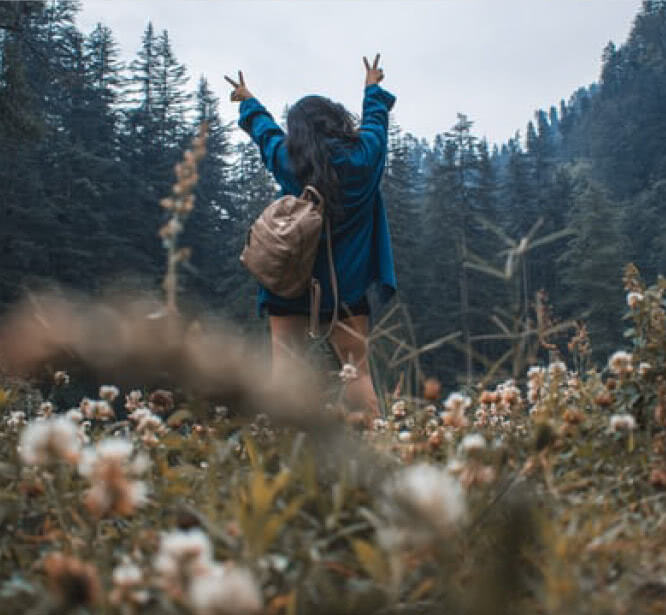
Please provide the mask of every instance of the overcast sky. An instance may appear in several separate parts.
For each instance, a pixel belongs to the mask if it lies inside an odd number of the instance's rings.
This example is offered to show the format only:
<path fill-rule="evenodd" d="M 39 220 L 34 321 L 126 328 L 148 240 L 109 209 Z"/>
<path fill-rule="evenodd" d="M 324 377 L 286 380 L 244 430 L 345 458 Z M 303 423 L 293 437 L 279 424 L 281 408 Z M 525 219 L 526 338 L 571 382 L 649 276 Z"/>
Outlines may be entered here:
<path fill-rule="evenodd" d="M 157 31 L 168 30 L 177 59 L 188 67 L 192 89 L 203 72 L 221 101 L 220 111 L 224 121 L 236 120 L 238 106 L 228 100 L 229 87 L 222 77 L 242 69 L 250 90 L 278 117 L 284 107 L 306 94 L 325 94 L 360 114 L 364 74 L 362 57 L 381 52 L 386 78 L 382 85 L 396 95 L 395 118 L 406 131 L 428 139 L 454 125 L 458 111 L 475 121 L 474 132 L 494 143 L 504 142 L 519 129 L 522 135 L 536 108 L 549 108 L 583 85 L 588 85 L 599 78 L 602 49 L 608 41 L 624 42 L 642 0 L 84 0 L 77 24 L 86 34 L 100 21 L 111 28 L 126 60 L 134 58 L 149 19 Z"/>

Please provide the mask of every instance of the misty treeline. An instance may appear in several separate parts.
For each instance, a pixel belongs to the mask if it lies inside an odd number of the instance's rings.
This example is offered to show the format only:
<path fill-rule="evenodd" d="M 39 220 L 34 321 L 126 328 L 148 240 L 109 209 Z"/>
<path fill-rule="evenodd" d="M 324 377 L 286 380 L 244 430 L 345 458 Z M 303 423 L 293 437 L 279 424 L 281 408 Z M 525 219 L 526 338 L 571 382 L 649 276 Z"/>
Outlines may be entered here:
<path fill-rule="evenodd" d="M 383 188 L 389 213 L 401 300 L 407 305 L 419 344 L 461 330 L 460 345 L 471 339 L 475 357 L 471 367 L 480 371 L 509 348 L 502 336 L 533 315 L 536 292 L 543 289 L 556 319 L 585 319 L 596 356 L 602 357 L 622 343 L 622 266 L 635 261 L 649 283 L 666 267 L 666 3 L 647 0 L 635 19 L 627 42 L 606 45 L 599 82 L 576 91 L 567 100 L 537 113 L 509 142 L 492 148 L 475 134 L 472 117 L 440 118 L 446 130 L 427 143 L 391 122 L 389 155 Z M 64 0 L 45 2 L 0 2 L 0 311 L 27 291 L 55 281 L 93 293 L 109 286 L 155 290 L 163 277 L 165 255 L 157 231 L 168 214 L 158 206 L 173 181 L 173 167 L 202 121 L 209 122 L 208 153 L 201 165 L 195 205 L 182 240 L 193 249 L 191 259 L 180 280 L 183 310 L 212 309 L 250 330 L 265 326 L 255 317 L 255 284 L 237 260 L 249 223 L 276 193 L 253 144 L 232 140 L 236 117 L 220 117 L 218 99 L 203 76 L 193 81 L 172 46 L 168 32 L 147 25 L 134 61 L 121 63 L 112 31 L 100 23 L 91 33 L 82 33 L 73 25 L 78 3 Z M 466 359 L 460 347 L 443 346 L 421 356 L 424 371 L 450 380 L 465 373 Z"/>

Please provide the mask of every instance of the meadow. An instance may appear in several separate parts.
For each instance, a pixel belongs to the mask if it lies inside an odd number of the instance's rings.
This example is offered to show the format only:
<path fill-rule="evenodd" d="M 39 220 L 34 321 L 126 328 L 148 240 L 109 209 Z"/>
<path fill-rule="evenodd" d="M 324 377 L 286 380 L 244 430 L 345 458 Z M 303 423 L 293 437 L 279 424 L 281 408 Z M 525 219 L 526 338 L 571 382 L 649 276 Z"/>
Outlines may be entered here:
<path fill-rule="evenodd" d="M 206 142 L 203 128 L 177 168 L 172 194 L 160 203 L 171 217 L 160 232 L 168 256 L 163 302 L 130 299 L 103 300 L 65 293 L 31 294 L 5 317 L 0 334 L 2 357 L 0 451 L 0 605 L 3 613 L 186 613 L 190 614 L 405 613 L 657 613 L 666 610 L 666 279 L 648 286 L 632 264 L 625 269 L 626 348 L 618 348 L 603 366 L 593 366 L 585 327 L 579 323 L 566 344 L 557 345 L 543 330 L 529 356 L 523 344 L 514 345 L 510 363 L 526 366 L 515 378 L 497 378 L 497 368 L 470 384 L 449 386 L 417 372 L 416 395 L 407 388 L 402 367 L 381 375 L 384 417 L 372 420 L 344 402 L 345 387 L 357 376 L 352 362 L 333 372 L 308 368 L 301 359 L 274 380 L 261 353 L 228 327 L 215 322 L 189 321 L 177 311 L 178 267 L 189 255 L 177 242 L 193 204 L 191 197 Z M 94 395 L 73 400 L 81 367 L 105 382 Z M 404 366 L 428 350 L 403 343 L 392 358 Z M 379 324 L 373 340 L 387 333 Z"/>

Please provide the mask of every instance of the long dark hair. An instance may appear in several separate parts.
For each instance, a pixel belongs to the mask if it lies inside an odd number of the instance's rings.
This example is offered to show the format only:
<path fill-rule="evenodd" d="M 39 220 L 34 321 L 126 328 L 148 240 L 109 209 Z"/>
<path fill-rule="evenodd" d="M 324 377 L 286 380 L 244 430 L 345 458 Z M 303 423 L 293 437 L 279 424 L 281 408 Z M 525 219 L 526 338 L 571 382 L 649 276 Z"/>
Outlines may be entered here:
<path fill-rule="evenodd" d="M 329 159 L 331 139 L 342 141 L 342 145 L 355 142 L 358 138 L 355 118 L 344 106 L 322 96 L 306 96 L 290 107 L 287 117 L 287 148 L 289 157 L 295 176 L 302 185 L 311 184 L 321 192 L 333 221 L 339 221 L 344 214 L 338 174 Z"/>

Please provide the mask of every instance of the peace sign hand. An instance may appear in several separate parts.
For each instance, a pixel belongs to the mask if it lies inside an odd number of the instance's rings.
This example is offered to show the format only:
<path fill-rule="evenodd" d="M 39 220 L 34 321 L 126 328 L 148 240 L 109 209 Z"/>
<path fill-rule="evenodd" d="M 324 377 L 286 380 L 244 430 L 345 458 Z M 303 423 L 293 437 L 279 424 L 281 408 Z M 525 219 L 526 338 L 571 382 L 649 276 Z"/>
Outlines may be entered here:
<path fill-rule="evenodd" d="M 382 68 L 378 68 L 380 56 L 379 52 L 375 58 L 372 67 L 370 65 L 366 57 L 364 55 L 363 60 L 365 65 L 366 71 L 366 77 L 365 84 L 367 86 L 377 84 L 384 79 L 384 72 Z"/>
<path fill-rule="evenodd" d="M 236 82 L 229 77 L 225 75 L 224 77 L 227 82 L 231 84 L 234 88 L 230 96 L 230 100 L 234 102 L 238 102 L 252 98 L 254 97 L 247 88 L 245 84 L 242 71 L 238 70 L 238 82 Z"/>

